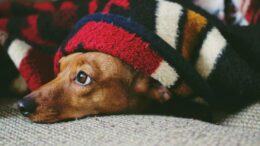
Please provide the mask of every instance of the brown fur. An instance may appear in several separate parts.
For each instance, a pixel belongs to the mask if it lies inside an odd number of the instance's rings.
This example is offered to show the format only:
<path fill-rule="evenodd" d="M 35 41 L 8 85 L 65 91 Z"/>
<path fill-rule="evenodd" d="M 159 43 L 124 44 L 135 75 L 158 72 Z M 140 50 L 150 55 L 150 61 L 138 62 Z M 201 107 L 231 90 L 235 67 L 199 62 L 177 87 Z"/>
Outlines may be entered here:
<path fill-rule="evenodd" d="M 49 123 L 72 118 L 78 118 L 89 115 L 115 113 L 130 112 L 137 112 L 145 110 L 152 102 L 146 97 L 151 97 L 162 102 L 170 98 L 170 94 L 168 90 L 157 82 L 143 74 L 133 70 L 130 66 L 124 63 L 119 59 L 106 54 L 95 52 L 91 52 L 87 53 L 75 53 L 61 59 L 60 62 L 60 72 L 56 78 L 39 89 L 33 92 L 24 98 L 32 98 L 37 104 L 37 108 L 35 112 L 28 117 L 35 122 L 47 122 Z M 88 86 L 82 86 L 76 84 L 74 80 L 76 75 L 80 70 L 83 71 L 91 77 L 92 81 Z"/>
<path fill-rule="evenodd" d="M 192 95 L 193 92 L 191 88 L 183 81 L 182 80 L 180 84 L 177 88 L 173 89 L 173 92 L 177 94 L 177 95 L 181 95 L 185 97 L 187 97 L 191 95 Z"/>

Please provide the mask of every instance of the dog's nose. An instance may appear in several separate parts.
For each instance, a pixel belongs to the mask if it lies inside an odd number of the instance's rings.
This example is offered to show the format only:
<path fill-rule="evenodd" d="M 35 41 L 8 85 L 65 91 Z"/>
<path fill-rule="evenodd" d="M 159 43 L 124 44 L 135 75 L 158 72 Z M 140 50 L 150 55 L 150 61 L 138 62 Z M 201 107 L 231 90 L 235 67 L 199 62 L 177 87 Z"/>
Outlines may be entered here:
<path fill-rule="evenodd" d="M 35 101 L 31 99 L 23 99 L 17 102 L 18 106 L 18 107 L 20 111 L 24 116 L 28 116 L 34 112 L 35 112 L 37 106 Z"/>

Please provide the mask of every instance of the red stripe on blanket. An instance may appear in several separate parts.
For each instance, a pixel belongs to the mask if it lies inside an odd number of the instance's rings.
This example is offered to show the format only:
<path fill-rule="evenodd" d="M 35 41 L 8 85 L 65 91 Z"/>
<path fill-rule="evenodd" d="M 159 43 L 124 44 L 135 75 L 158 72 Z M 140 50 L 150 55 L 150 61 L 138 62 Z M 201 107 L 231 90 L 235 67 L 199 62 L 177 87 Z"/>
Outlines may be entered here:
<path fill-rule="evenodd" d="M 31 90 L 35 90 L 37 89 L 44 84 L 48 82 L 54 78 L 53 63 L 53 57 L 43 53 L 36 49 L 30 49 L 30 50 L 27 55 L 22 61 L 20 65 L 19 70 L 22 76 L 26 81 L 29 89 Z"/>
<path fill-rule="evenodd" d="M 59 63 L 59 61 L 62 57 L 63 55 L 60 49 L 59 48 L 55 55 L 54 60 L 54 72 L 56 76 L 59 72 L 59 66 L 60 68 Z"/>
<path fill-rule="evenodd" d="M 104 13 L 108 13 L 110 10 L 112 5 L 115 5 L 121 7 L 125 9 L 128 9 L 129 7 L 129 0 L 110 0 L 105 7 L 103 11 Z"/>
<path fill-rule="evenodd" d="M 88 9 L 88 13 L 91 14 L 95 13 L 97 11 L 98 7 L 98 0 L 91 0 L 93 1 L 89 2 Z"/>
<path fill-rule="evenodd" d="M 56 44 L 50 41 L 43 40 L 40 36 L 38 32 L 38 27 L 37 22 L 38 16 L 36 15 L 31 15 L 33 16 L 29 16 L 27 19 L 28 24 L 27 27 L 22 30 L 22 34 L 25 38 L 31 42 L 36 43 L 40 45 L 52 45 Z"/>
<path fill-rule="evenodd" d="M 0 30 L 6 31 L 7 29 L 8 19 L 3 18 L 5 19 L 0 19 Z"/>
<path fill-rule="evenodd" d="M 143 41 L 140 37 L 136 36 L 136 34 L 132 34 L 123 29 L 118 27 L 111 24 L 108 24 L 104 22 L 89 22 L 78 31 L 68 42 L 64 49 L 69 53 L 72 53 L 76 51 L 75 49 L 81 44 L 83 45 L 84 49 L 89 50 L 98 51 L 112 55 L 119 58 L 124 61 L 133 66 L 135 69 L 143 71 L 144 73 L 151 74 L 157 69 L 163 59 L 150 48 L 151 47 L 149 43 Z"/>
<path fill-rule="evenodd" d="M 75 10 L 73 11 L 77 10 L 78 6 L 77 8 L 77 4 L 76 6 L 72 1 L 65 1 L 67 2 L 63 2 L 60 7 L 61 10 Z"/>
<path fill-rule="evenodd" d="M 40 11 L 48 11 L 52 12 L 55 11 L 55 7 L 54 7 L 52 2 L 35 2 L 33 7 L 37 10 Z"/>

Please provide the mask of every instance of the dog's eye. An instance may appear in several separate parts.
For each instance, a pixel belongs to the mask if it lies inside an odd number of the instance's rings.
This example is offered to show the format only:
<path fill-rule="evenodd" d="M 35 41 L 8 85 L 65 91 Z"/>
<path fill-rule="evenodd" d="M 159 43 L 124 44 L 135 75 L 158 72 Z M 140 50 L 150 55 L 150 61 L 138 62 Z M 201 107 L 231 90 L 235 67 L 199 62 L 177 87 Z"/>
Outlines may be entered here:
<path fill-rule="evenodd" d="M 85 86 L 91 83 L 91 79 L 85 72 L 81 71 L 79 71 L 75 79 L 75 81 L 78 85 Z"/>

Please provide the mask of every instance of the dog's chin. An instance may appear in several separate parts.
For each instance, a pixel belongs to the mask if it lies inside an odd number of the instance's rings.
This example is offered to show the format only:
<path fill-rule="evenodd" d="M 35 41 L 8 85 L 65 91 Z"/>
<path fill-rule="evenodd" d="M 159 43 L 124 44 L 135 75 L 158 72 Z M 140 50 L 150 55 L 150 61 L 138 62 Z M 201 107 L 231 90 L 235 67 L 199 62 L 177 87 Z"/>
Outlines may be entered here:
<path fill-rule="evenodd" d="M 63 122 L 71 121 L 80 119 L 90 116 L 98 115 L 97 114 L 96 112 L 92 112 L 92 113 L 72 115 L 66 115 L 58 114 L 54 115 L 46 114 L 37 114 L 31 115 L 28 117 L 32 122 L 42 124 L 50 124 L 54 123 Z"/>
<path fill-rule="evenodd" d="M 81 118 L 72 118 L 58 119 L 41 119 L 37 118 L 35 119 L 30 119 L 32 122 L 40 124 L 51 124 L 64 122 L 73 121 Z"/>
<path fill-rule="evenodd" d="M 63 120 L 59 118 L 58 115 L 52 115 L 52 116 L 45 114 L 33 114 L 27 117 L 33 122 L 36 123 L 53 123 Z"/>
<path fill-rule="evenodd" d="M 38 118 L 29 118 L 32 122 L 42 124 L 47 124 L 56 123 L 62 120 L 56 119 L 52 119 Z"/>

